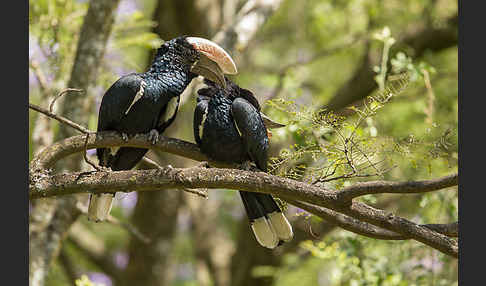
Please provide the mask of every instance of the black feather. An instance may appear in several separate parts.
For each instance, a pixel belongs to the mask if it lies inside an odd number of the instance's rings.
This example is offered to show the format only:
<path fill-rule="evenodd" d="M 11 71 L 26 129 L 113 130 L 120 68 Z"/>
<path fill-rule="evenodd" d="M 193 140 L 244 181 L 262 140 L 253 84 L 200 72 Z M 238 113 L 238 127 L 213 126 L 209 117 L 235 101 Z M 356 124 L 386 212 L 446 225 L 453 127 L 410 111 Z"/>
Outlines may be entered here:
<path fill-rule="evenodd" d="M 226 78 L 226 90 L 210 81 L 206 80 L 207 87 L 198 90 L 198 101 L 194 116 L 194 137 L 202 152 L 212 159 L 224 162 L 241 164 L 247 161 L 253 162 L 260 170 L 267 172 L 269 142 L 266 129 L 260 114 L 260 107 L 257 100 L 251 91 L 241 88 Z M 282 212 L 271 195 L 265 194 L 239 191 L 252 228 L 255 221 L 269 219 L 269 215 L 274 215 Z M 266 247 L 272 248 L 278 245 L 278 240 L 270 242 L 259 239 L 257 230 L 253 229 L 258 242 Z M 202 127 L 201 124 L 204 112 L 207 117 Z M 202 137 L 199 135 L 201 127 L 203 128 Z"/>
<path fill-rule="evenodd" d="M 123 76 L 112 85 L 104 94 L 99 111 L 97 131 L 116 131 L 129 135 L 127 136 L 143 133 L 147 133 L 154 129 L 161 133 L 174 121 L 177 113 L 177 106 L 173 115 L 166 116 L 167 106 L 171 99 L 176 98 L 178 103 L 179 97 L 196 74 L 190 72 L 191 65 L 198 60 L 199 54 L 183 37 L 179 37 L 165 43 L 159 48 L 150 68 L 145 73 L 134 73 Z M 127 170 L 132 168 L 141 160 L 149 149 L 124 147 L 117 150 L 116 154 L 111 154 L 110 148 L 97 148 L 97 155 L 100 165 L 109 167 L 113 170 Z"/>

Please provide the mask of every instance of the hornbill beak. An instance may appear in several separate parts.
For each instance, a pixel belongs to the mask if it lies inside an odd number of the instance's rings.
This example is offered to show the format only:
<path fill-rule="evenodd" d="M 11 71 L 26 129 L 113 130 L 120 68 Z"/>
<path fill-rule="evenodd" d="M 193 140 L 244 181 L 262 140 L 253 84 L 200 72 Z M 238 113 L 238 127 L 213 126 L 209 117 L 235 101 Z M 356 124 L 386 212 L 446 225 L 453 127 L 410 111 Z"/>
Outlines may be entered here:
<path fill-rule="evenodd" d="M 224 74 L 237 74 L 237 69 L 233 60 L 225 50 L 215 43 L 206 39 L 198 37 L 187 37 L 186 39 L 200 54 L 199 60 L 195 62 L 191 68 L 191 72 L 202 76 L 226 88 L 226 83 L 224 78 Z"/>
<path fill-rule="evenodd" d="M 271 119 L 267 116 L 261 112 L 260 113 L 260 114 L 262 118 L 264 124 L 267 129 L 273 128 L 271 129 L 277 128 L 281 128 L 286 126 L 286 125 L 276 122 Z"/>

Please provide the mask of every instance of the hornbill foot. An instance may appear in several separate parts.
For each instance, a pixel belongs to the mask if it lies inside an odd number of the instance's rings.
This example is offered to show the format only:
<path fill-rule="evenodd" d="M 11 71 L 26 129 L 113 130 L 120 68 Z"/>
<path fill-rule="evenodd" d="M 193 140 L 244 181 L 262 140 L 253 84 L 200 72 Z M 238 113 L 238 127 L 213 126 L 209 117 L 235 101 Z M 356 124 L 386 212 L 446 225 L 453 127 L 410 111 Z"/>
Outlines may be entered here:
<path fill-rule="evenodd" d="M 98 171 L 87 171 L 79 173 L 75 180 L 76 181 L 80 180 L 81 179 L 86 176 L 88 176 L 97 172 Z"/>
<path fill-rule="evenodd" d="M 101 166 L 98 165 L 97 168 L 99 168 L 95 171 L 87 171 L 79 173 L 75 181 L 77 181 L 81 179 L 86 176 L 88 176 L 97 172 L 107 172 L 111 171 L 111 169 L 107 167 Z"/>
<path fill-rule="evenodd" d="M 253 168 L 252 167 L 251 161 L 246 161 L 244 162 L 240 165 L 240 169 L 244 170 L 249 171 Z"/>
<path fill-rule="evenodd" d="M 112 171 L 111 168 L 103 166 L 99 166 L 99 170 L 97 171 L 104 172 L 108 172 Z"/>
<path fill-rule="evenodd" d="M 202 161 L 200 162 L 195 166 L 193 167 L 206 168 L 210 168 L 210 166 L 208 162 L 206 161 Z"/>
<path fill-rule="evenodd" d="M 128 142 L 129 139 L 127 133 L 122 132 L 121 135 L 122 139 L 124 142 Z"/>
<path fill-rule="evenodd" d="M 149 141 L 154 145 L 158 142 L 159 138 L 159 133 L 156 129 L 152 129 L 151 131 L 150 129 L 148 140 Z"/>

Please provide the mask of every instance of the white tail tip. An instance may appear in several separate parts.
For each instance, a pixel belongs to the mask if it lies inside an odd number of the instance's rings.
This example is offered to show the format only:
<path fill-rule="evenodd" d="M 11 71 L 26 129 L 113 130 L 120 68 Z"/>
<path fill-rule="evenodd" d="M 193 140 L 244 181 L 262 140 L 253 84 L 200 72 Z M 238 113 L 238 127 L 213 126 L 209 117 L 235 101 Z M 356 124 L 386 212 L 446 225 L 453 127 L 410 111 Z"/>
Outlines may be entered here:
<path fill-rule="evenodd" d="M 281 240 L 286 241 L 290 241 L 293 237 L 293 232 L 292 227 L 289 222 L 285 216 L 282 212 L 274 212 L 269 214 L 268 215 L 269 219 L 272 226 L 276 233 L 277 237 Z"/>
<path fill-rule="evenodd" d="M 251 223 L 251 227 L 253 231 L 257 241 L 264 247 L 272 249 L 278 245 L 279 240 L 272 226 L 269 222 L 265 217 L 262 217 L 257 219 Z"/>
<path fill-rule="evenodd" d="M 88 220 L 97 222 L 104 221 L 108 216 L 111 210 L 114 196 L 114 194 L 108 193 L 104 193 L 102 194 L 94 194 L 90 195 L 89 205 L 88 210 Z"/>

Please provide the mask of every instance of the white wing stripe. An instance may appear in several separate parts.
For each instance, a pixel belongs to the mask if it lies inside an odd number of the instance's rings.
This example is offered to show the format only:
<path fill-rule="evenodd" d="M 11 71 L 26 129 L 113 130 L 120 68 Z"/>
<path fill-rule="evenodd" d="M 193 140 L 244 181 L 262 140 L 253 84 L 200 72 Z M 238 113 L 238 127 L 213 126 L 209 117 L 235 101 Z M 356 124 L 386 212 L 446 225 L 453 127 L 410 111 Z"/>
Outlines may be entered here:
<path fill-rule="evenodd" d="M 134 104 L 139 100 L 141 99 L 144 93 L 145 82 L 143 81 L 142 80 L 140 84 L 140 88 L 139 90 L 135 96 L 132 102 L 126 111 L 125 114 L 126 115 Z"/>
<path fill-rule="evenodd" d="M 167 105 L 165 113 L 163 117 L 165 122 L 169 121 L 175 114 L 177 111 L 179 103 L 180 97 L 178 96 L 176 96 L 171 98 Z"/>
<path fill-rule="evenodd" d="M 199 132 L 199 138 L 202 139 L 203 137 L 203 131 L 205 122 L 207 118 L 207 109 L 203 112 L 202 119 L 200 123 L 198 128 Z"/>

